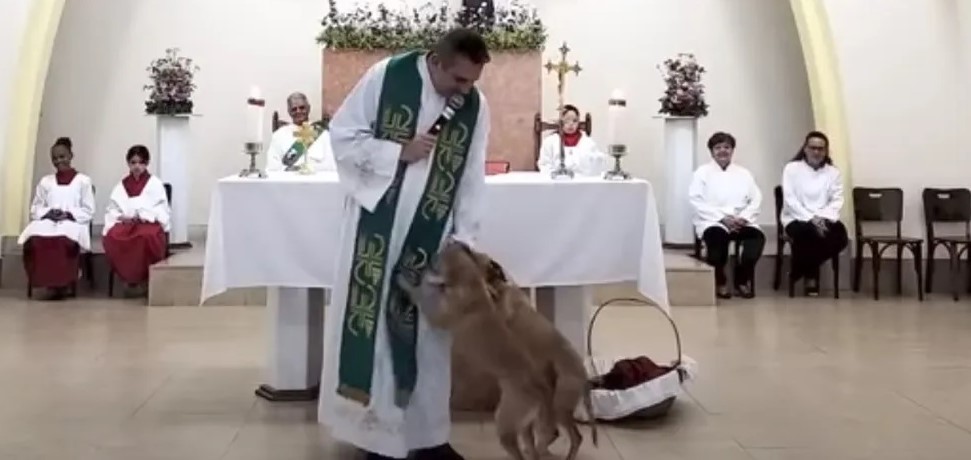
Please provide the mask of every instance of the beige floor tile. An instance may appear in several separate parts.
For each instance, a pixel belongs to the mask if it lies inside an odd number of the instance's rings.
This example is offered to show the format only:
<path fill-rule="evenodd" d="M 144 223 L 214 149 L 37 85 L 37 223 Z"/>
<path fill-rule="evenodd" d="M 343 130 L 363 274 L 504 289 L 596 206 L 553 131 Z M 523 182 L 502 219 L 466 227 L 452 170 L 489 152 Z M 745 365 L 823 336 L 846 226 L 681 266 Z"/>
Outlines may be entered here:
<path fill-rule="evenodd" d="M 655 421 L 600 424 L 600 448 L 584 444 L 581 460 L 964 460 L 971 452 L 971 307 L 965 301 L 933 300 L 921 304 L 908 299 L 876 302 L 849 295 L 843 300 L 766 297 L 751 301 L 731 301 L 717 307 L 678 307 L 674 311 L 686 354 L 700 363 L 698 380 L 689 384 L 667 418 Z M 135 301 L 84 299 L 62 303 L 24 301 L 19 291 L 0 291 L 0 389 L 6 397 L 0 405 L 0 460 L 287 460 L 354 459 L 354 452 L 335 442 L 317 422 L 315 403 L 273 404 L 254 398 L 265 358 L 265 310 L 257 307 L 147 308 Z M 630 357 L 646 354 L 661 362 L 676 356 L 674 334 L 664 318 L 651 308 L 630 306 L 605 310 L 595 328 L 593 342 L 596 355 Z M 487 416 L 456 416 L 452 442 L 471 460 L 505 459 Z M 567 446 L 560 441 L 553 449 L 562 453 Z"/>

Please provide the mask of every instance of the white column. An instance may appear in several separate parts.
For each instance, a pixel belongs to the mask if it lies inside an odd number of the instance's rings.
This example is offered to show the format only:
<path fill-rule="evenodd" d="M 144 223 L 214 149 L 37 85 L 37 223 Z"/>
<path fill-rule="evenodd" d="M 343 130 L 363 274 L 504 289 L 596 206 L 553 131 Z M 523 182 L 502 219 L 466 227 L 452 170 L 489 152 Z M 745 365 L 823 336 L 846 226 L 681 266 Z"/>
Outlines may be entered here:
<path fill-rule="evenodd" d="M 190 134 L 189 115 L 170 116 L 166 115 L 156 116 L 157 124 L 157 144 L 155 170 L 162 181 L 171 185 L 172 191 L 170 244 L 177 245 L 184 245 L 189 243 L 188 234 L 188 215 L 190 191 L 190 181 L 187 160 L 190 154 Z"/>
<path fill-rule="evenodd" d="M 316 398 L 322 370 L 323 335 L 325 294 L 324 289 L 288 288 L 267 288 L 268 352 L 266 374 L 266 382 L 256 393 L 266 399 L 278 401 L 312 400 Z"/>
<path fill-rule="evenodd" d="M 562 287 L 541 287 L 536 289 L 536 301 L 537 311 L 552 322 L 556 328 L 573 346 L 576 351 L 582 356 L 586 356 L 587 329 L 591 318 L 592 301 L 592 291 L 586 286 L 564 286 Z"/>
<path fill-rule="evenodd" d="M 692 217 L 693 211 L 689 201 L 688 191 L 696 164 L 695 160 L 697 144 L 697 119 L 689 117 L 665 117 L 664 121 L 665 171 L 664 243 L 674 245 L 693 245 L 695 235 L 692 226 Z"/>

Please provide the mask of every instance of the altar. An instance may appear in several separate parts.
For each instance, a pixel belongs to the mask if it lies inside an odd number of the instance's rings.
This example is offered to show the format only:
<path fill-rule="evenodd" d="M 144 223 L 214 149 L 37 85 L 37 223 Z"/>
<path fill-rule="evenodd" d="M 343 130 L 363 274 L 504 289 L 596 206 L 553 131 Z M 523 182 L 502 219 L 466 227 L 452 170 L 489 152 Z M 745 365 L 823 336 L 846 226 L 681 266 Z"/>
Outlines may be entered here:
<path fill-rule="evenodd" d="M 535 172 L 517 172 L 487 177 L 483 216 L 477 247 L 501 263 L 518 285 L 537 288 L 538 307 L 579 351 L 583 351 L 592 300 L 589 286 L 635 280 L 641 294 L 667 309 L 668 299 L 657 209 L 651 184 L 643 180 L 614 181 L 580 177 L 570 180 L 555 180 Z M 203 301 L 231 288 L 268 287 L 268 320 L 273 326 L 269 344 L 268 386 L 279 391 L 308 391 L 319 378 L 319 350 L 323 327 L 324 296 L 318 291 L 333 286 L 345 197 L 335 172 L 307 176 L 281 172 L 266 179 L 228 177 L 219 181 L 212 195 L 201 297 Z"/>

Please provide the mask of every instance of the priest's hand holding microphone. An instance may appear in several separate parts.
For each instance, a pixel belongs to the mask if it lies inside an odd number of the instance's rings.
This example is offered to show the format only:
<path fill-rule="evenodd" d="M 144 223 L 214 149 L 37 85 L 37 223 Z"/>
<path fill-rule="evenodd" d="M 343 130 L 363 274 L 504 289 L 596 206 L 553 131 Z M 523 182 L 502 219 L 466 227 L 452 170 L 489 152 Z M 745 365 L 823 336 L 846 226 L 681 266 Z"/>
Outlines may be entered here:
<path fill-rule="evenodd" d="M 416 135 L 413 139 L 404 145 L 400 156 L 400 160 L 409 164 L 419 161 L 428 157 L 434 148 L 437 141 L 438 136 L 445 124 L 453 118 L 456 110 L 460 109 L 464 104 L 464 96 L 457 94 L 449 98 L 445 107 L 439 117 L 426 133 Z"/>

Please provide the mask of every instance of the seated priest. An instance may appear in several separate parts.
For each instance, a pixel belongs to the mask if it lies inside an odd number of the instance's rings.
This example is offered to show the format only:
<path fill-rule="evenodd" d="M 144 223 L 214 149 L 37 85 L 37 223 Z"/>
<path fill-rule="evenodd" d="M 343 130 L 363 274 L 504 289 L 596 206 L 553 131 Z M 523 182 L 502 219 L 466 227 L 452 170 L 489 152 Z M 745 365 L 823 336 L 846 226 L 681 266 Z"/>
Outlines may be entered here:
<path fill-rule="evenodd" d="M 577 175 L 586 176 L 601 176 L 608 168 L 607 156 L 599 150 L 593 140 L 579 129 L 580 117 L 578 107 L 569 104 L 563 106 L 560 116 L 560 121 L 562 128 L 562 137 L 558 132 L 548 136 L 542 141 L 537 167 L 541 173 L 549 174 L 559 166 L 561 146 L 561 137 L 565 165 Z"/>
<path fill-rule="evenodd" d="M 266 154 L 266 168 L 267 172 L 284 171 L 295 171 L 300 169 L 304 161 L 308 162 L 312 171 L 336 171 L 329 135 L 321 122 L 309 122 L 309 116 L 311 108 L 307 97 L 303 94 L 298 92 L 290 95 L 287 99 L 287 109 L 293 123 L 279 127 L 272 135 Z"/>
<path fill-rule="evenodd" d="M 149 267 L 165 258 L 167 246 L 166 234 L 170 226 L 170 210 L 167 195 L 162 181 L 149 173 L 150 152 L 145 146 L 135 145 L 129 149 L 126 156 L 129 172 L 112 190 L 104 221 L 103 242 L 105 253 L 113 274 L 126 283 L 131 291 L 143 286 L 148 279 Z"/>
<path fill-rule="evenodd" d="M 59 300 L 75 294 L 72 290 L 79 277 L 80 252 L 91 250 L 90 224 L 95 208 L 94 193 L 91 180 L 88 176 L 79 173 L 72 167 L 73 153 L 71 140 L 65 136 L 57 140 L 50 150 L 55 173 L 44 176 L 37 185 L 30 210 L 31 221 L 19 237 L 18 243 L 24 246 L 23 259 L 30 286 L 48 289 L 48 300 Z"/>
<path fill-rule="evenodd" d="M 749 299 L 755 294 L 752 286 L 755 266 L 761 255 L 766 239 L 756 223 L 762 200 L 760 191 L 752 175 L 748 170 L 732 162 L 736 141 L 732 134 L 717 131 L 709 140 L 707 145 L 711 153 L 712 161 L 696 169 L 689 190 L 689 200 L 695 210 L 694 223 L 697 236 L 703 241 L 706 248 L 706 262 L 715 268 L 717 296 L 724 299 L 730 298 L 732 294 L 728 287 L 725 267 L 729 259 L 729 245 L 733 241 L 742 246 L 733 277 L 735 295 Z"/>

